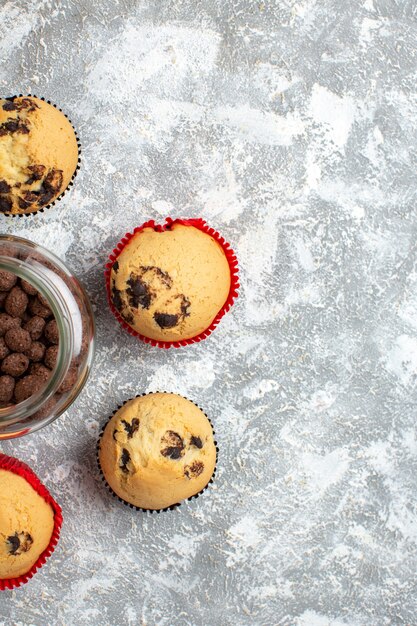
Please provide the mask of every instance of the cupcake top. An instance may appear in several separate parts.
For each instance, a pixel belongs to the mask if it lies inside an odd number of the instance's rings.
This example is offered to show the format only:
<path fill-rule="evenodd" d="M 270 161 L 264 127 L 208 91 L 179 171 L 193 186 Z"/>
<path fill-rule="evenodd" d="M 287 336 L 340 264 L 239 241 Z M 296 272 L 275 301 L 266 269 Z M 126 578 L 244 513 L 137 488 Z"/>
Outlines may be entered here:
<path fill-rule="evenodd" d="M 75 133 L 70 123 L 63 113 L 53 106 L 40 99 L 31 96 L 0 99 L 0 212 L 15 214 L 30 213 L 38 210 L 54 201 L 67 187 L 76 169 L 78 160 L 78 148 Z"/>
<path fill-rule="evenodd" d="M 110 276 L 110 291 L 113 304 L 128 325 L 143 336 L 160 341 L 177 341 L 195 337 L 208 328 L 227 300 L 231 283 L 231 273 L 227 258 L 221 246 L 208 234 L 192 226 L 174 224 L 170 229 L 158 232 L 148 227 L 137 233 L 129 241 L 113 264 Z"/>
<path fill-rule="evenodd" d="M 16 578 L 25 574 L 29 571 L 49 545 L 54 528 L 54 512 L 50 504 L 46 502 L 24 478 L 8 470 L 0 469 L 0 579 Z"/>
<path fill-rule="evenodd" d="M 105 479 L 114 492 L 123 500 L 140 508 L 156 510 L 166 508 L 200 492 L 208 483 L 214 471 L 216 462 L 216 450 L 211 425 L 204 413 L 190 401 L 176 394 L 164 393 L 152 393 L 128 401 L 117 411 L 106 425 L 99 444 L 99 460 Z"/>

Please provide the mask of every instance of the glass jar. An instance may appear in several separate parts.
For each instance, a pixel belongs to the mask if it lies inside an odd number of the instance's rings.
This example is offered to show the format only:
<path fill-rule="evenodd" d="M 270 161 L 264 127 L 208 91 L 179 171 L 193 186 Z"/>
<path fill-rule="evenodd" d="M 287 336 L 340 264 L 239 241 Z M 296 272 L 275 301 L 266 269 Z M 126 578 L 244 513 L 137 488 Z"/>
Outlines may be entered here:
<path fill-rule="evenodd" d="M 58 351 L 55 367 L 42 388 L 24 401 L 0 409 L 0 440 L 23 436 L 39 429 L 55 420 L 74 402 L 87 380 L 93 360 L 95 327 L 93 314 L 89 300 L 83 288 L 61 260 L 49 251 L 30 241 L 14 236 L 0 235 L 0 270 L 6 270 L 29 282 L 48 302 L 56 321 L 59 335 Z"/>

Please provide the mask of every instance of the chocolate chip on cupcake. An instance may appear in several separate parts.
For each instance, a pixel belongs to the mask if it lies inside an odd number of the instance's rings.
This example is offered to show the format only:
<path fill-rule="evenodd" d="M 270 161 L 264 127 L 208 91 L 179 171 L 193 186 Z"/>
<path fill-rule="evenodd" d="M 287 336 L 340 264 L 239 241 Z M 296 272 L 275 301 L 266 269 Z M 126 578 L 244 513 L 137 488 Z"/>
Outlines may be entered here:
<path fill-rule="evenodd" d="M 140 229 L 130 238 L 113 263 L 109 275 L 109 295 L 112 303 L 125 324 L 141 336 L 159 342 L 179 342 L 197 337 L 208 330 L 225 305 L 231 290 L 232 270 L 224 248 L 208 233 L 192 225 L 174 222 L 172 226 L 164 230 L 147 227 Z"/>
<path fill-rule="evenodd" d="M 115 494 L 125 502 L 143 509 L 160 510 L 174 505 L 185 499 L 197 494 L 205 488 L 214 473 L 216 462 L 216 449 L 211 424 L 203 412 L 192 402 L 178 395 L 169 393 L 152 393 L 128 401 L 114 414 L 105 427 L 99 443 L 99 463 L 106 481 Z"/>
<path fill-rule="evenodd" d="M 65 115 L 51 104 L 32 96 L 0 99 L 0 213 L 21 214 L 35 212 L 48 205 L 60 196 L 67 188 L 76 170 L 78 161 L 78 146 L 74 130 Z"/>

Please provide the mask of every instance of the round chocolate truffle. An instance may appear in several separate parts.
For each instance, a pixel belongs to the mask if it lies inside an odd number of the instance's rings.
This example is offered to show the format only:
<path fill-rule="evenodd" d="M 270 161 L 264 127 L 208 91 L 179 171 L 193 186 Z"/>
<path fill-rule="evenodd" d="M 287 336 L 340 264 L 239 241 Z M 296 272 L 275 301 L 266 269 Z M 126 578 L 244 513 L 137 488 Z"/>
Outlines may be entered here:
<path fill-rule="evenodd" d="M 44 362 L 46 366 L 52 370 L 55 366 L 57 358 L 58 352 L 58 346 L 54 345 L 46 349 L 45 355 Z"/>
<path fill-rule="evenodd" d="M 21 353 L 11 353 L 2 361 L 1 366 L 1 371 L 9 375 L 14 377 L 18 377 L 22 375 L 27 369 L 29 365 L 29 360 L 27 356 Z"/>
<path fill-rule="evenodd" d="M 33 362 L 37 362 L 41 361 L 44 357 L 46 349 L 44 344 L 38 341 L 34 341 L 36 342 L 32 342 L 28 350 L 25 351 L 25 353 L 29 358 Z"/>
<path fill-rule="evenodd" d="M 15 352 L 26 352 L 30 347 L 32 342 L 31 337 L 28 331 L 22 328 L 18 327 L 19 328 L 11 328 L 5 333 L 4 338 L 5 343 L 9 349 Z"/>
<path fill-rule="evenodd" d="M 33 296 L 37 295 L 37 291 L 35 287 L 30 283 L 29 282 L 22 279 L 21 279 L 20 283 L 22 288 L 28 295 Z"/>
<path fill-rule="evenodd" d="M 15 386 L 15 380 L 12 376 L 8 375 L 0 376 L 0 403 L 3 404 L 8 403 L 12 399 Z"/>
<path fill-rule="evenodd" d="M 18 328 L 21 324 L 21 319 L 13 317 L 7 314 L 2 312 L 0 315 L 0 337 L 4 336 L 7 331 L 12 328 Z"/>
<path fill-rule="evenodd" d="M 39 316 L 34 316 L 25 323 L 24 327 L 30 334 L 32 340 L 37 341 L 41 336 L 44 330 L 45 324 L 46 324 L 45 319 Z"/>
<path fill-rule="evenodd" d="M 51 343 L 54 344 L 58 344 L 59 342 L 59 333 L 56 320 L 54 319 L 53 319 L 46 324 L 44 331 L 45 338 Z"/>
<path fill-rule="evenodd" d="M 14 393 L 15 399 L 17 403 L 19 403 L 25 400 L 33 395 L 43 387 L 45 386 L 45 382 L 42 378 L 32 374 L 30 374 L 17 381 L 15 386 Z"/>
<path fill-rule="evenodd" d="M 5 309 L 8 314 L 14 317 L 22 317 L 22 316 L 26 310 L 29 301 L 27 294 L 23 290 L 18 287 L 13 287 L 9 293 L 6 299 L 5 304 Z"/>
<path fill-rule="evenodd" d="M 8 291 L 13 288 L 17 281 L 17 276 L 11 272 L 4 270 L 0 270 L 0 291 Z"/>
<path fill-rule="evenodd" d="M 52 315 L 51 308 L 44 306 L 39 300 L 37 296 L 30 301 L 29 306 L 29 310 L 32 315 L 37 316 L 44 318 L 48 318 Z"/>

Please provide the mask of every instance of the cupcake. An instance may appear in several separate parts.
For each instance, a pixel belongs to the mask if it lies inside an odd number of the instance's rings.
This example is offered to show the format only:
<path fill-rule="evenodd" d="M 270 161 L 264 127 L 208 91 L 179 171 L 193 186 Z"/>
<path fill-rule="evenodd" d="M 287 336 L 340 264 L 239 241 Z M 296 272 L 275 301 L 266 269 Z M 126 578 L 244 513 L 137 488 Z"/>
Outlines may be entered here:
<path fill-rule="evenodd" d="M 217 452 L 211 425 L 205 414 L 192 402 L 176 394 L 159 392 L 140 396 L 128 401 L 118 409 L 107 423 L 99 440 L 98 449 L 99 466 L 109 487 L 124 502 L 138 508 L 148 510 L 160 510 L 176 506 L 183 500 L 199 494 L 211 480 L 215 469 Z"/>
<path fill-rule="evenodd" d="M 52 553 L 57 542 L 62 521 L 61 509 L 29 467 L 17 460 L 0 453 L 0 589 L 13 588 L 25 583 L 45 561 L 48 556 Z"/>
<path fill-rule="evenodd" d="M 49 205 L 65 191 L 74 175 L 78 165 L 78 144 L 74 129 L 65 115 L 54 106 L 41 99 L 32 96 L 20 97 L 0 99 L 0 212 L 13 215 L 33 213 Z"/>
<path fill-rule="evenodd" d="M 168 220 L 166 226 L 155 226 L 154 222 L 149 222 L 135 230 L 133 235 L 126 235 L 114 252 L 107 267 L 107 290 L 112 309 L 125 328 L 146 341 L 163 347 L 185 345 L 208 336 L 223 315 L 230 307 L 237 294 L 237 261 L 229 245 L 214 231 L 205 225 L 203 220 Z"/>

